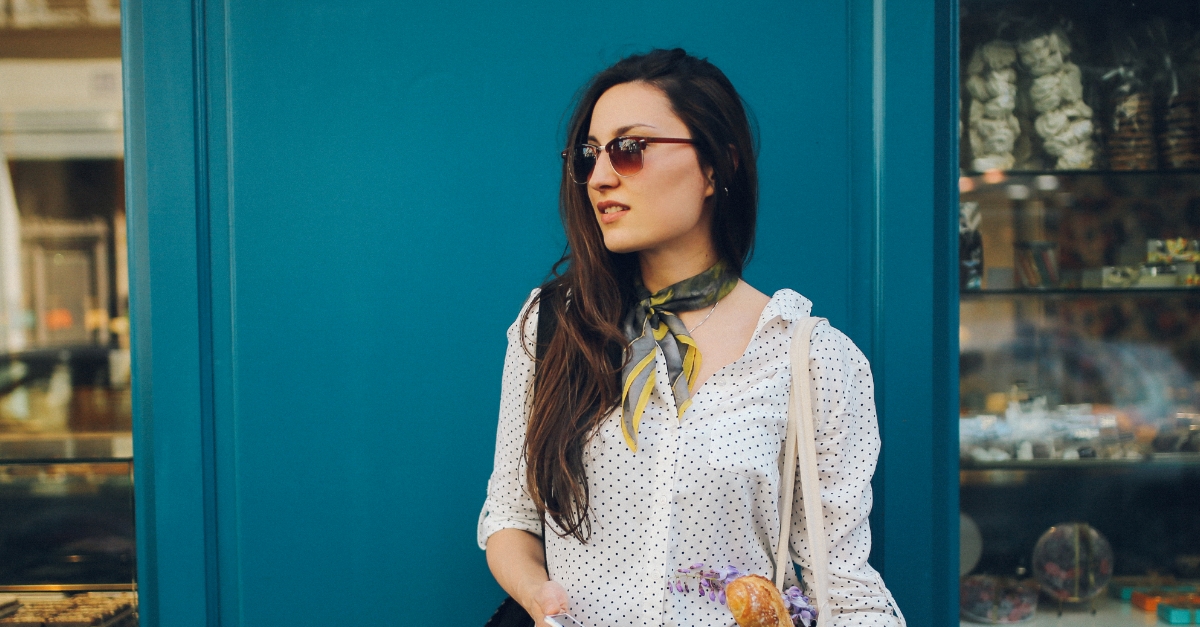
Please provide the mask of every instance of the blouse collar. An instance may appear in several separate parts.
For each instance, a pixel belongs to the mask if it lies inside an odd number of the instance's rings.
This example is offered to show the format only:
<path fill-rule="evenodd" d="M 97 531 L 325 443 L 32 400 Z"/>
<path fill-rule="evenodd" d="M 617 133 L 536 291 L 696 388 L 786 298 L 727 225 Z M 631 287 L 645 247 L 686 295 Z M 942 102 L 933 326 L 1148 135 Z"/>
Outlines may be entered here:
<path fill-rule="evenodd" d="M 793 322 L 809 316 L 812 310 L 812 302 L 808 299 L 791 289 L 782 289 L 775 292 L 764 309 L 757 324 L 754 335 L 757 336 L 764 326 L 777 318 L 787 321 Z"/>

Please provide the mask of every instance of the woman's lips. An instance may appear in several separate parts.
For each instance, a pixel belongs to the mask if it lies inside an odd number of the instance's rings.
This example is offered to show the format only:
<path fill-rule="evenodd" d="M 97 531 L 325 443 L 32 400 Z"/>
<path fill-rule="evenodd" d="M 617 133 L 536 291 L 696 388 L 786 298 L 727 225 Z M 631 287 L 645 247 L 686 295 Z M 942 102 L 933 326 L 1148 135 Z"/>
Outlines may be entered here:
<path fill-rule="evenodd" d="M 600 215 L 600 220 L 602 224 L 611 224 L 629 212 L 629 207 L 615 203 L 603 203 L 597 208 Z"/>

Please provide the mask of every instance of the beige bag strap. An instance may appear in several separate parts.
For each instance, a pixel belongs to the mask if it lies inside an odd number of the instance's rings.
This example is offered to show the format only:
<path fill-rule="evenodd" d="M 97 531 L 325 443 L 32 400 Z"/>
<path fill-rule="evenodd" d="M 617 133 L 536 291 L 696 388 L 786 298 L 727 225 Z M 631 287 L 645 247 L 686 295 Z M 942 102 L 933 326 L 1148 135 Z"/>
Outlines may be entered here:
<path fill-rule="evenodd" d="M 816 441 L 812 388 L 809 373 L 811 335 L 815 327 L 823 318 L 809 317 L 799 322 L 793 336 L 790 351 L 792 382 L 789 398 L 787 433 L 784 445 L 784 461 L 781 480 L 781 527 L 775 562 L 775 584 L 783 592 L 785 573 L 792 563 L 789 547 L 792 507 L 797 465 L 799 469 L 809 547 L 811 555 L 811 586 L 808 595 L 817 608 L 819 617 L 828 616 L 828 551 L 817 466 Z"/>

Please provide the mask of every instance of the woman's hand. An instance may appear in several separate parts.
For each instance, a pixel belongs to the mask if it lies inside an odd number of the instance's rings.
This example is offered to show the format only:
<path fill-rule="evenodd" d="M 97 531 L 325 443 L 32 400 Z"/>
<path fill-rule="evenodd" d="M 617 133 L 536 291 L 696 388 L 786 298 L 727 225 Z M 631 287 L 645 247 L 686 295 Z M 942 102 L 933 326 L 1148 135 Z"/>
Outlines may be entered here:
<path fill-rule="evenodd" d="M 567 593 L 561 585 L 553 581 L 545 581 L 536 585 L 527 597 L 525 608 L 534 619 L 536 627 L 547 627 L 543 617 L 569 612 Z"/>
<path fill-rule="evenodd" d="M 487 543 L 487 558 L 489 566 L 498 583 L 525 609 L 534 620 L 537 627 L 548 627 L 543 620 L 545 616 L 569 612 L 568 597 L 564 588 L 558 583 L 548 580 L 547 570 L 545 566 L 544 549 L 540 538 L 528 532 L 516 529 L 502 529 L 491 535 Z"/>

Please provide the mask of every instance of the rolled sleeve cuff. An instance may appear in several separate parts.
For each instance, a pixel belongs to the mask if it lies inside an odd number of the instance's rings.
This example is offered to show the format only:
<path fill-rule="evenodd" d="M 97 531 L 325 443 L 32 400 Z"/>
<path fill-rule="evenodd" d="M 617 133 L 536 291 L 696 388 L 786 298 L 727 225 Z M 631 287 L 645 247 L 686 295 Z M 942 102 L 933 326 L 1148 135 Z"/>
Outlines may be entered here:
<path fill-rule="evenodd" d="M 506 515 L 494 510 L 489 500 L 484 506 L 480 514 L 477 526 L 477 542 L 480 550 L 486 550 L 488 538 L 497 531 L 510 528 L 526 531 L 541 538 L 543 532 L 540 522 L 535 519 L 531 520 L 521 517 Z"/>

